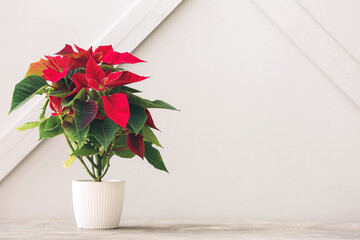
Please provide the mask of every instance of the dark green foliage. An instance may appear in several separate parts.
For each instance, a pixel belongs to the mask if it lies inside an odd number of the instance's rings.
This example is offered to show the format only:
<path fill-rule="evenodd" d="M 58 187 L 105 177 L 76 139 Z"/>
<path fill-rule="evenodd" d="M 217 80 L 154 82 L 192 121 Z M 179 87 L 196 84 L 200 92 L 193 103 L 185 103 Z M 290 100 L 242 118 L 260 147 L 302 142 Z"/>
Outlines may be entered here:
<path fill-rule="evenodd" d="M 14 90 L 13 95 L 11 106 L 9 113 L 9 114 L 21 106 L 25 103 L 36 94 L 43 89 L 48 86 L 47 82 L 41 77 L 36 75 L 30 75 L 21 81 L 17 84 L 16 85 Z"/>

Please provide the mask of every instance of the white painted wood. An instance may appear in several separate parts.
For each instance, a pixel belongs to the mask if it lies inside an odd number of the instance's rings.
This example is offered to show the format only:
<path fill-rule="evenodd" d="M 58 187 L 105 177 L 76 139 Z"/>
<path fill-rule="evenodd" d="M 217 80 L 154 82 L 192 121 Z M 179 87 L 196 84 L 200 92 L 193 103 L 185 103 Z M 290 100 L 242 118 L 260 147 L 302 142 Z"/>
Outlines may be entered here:
<path fill-rule="evenodd" d="M 119 22 L 117 26 L 112 29 L 109 34 L 107 34 L 101 42 L 104 44 L 108 43 L 112 43 L 115 48 L 121 49 L 121 51 L 127 51 L 131 52 L 165 19 L 183 0 L 156 0 L 146 1 L 144 0 L 132 9 L 131 13 L 126 16 Z"/>
<path fill-rule="evenodd" d="M 262 9 L 267 16 L 278 26 L 319 69 L 332 80 L 335 85 L 358 107 L 360 106 L 360 66 L 351 55 L 349 55 L 343 47 L 320 25 L 316 21 L 296 0 L 276 0 L 272 1 L 264 0 L 254 0 L 257 6 Z"/>
<path fill-rule="evenodd" d="M 4 133 L 0 139 L 0 181 L 26 157 L 26 156 L 41 142 L 37 141 L 39 135 L 38 133 L 38 129 L 32 129 L 22 132 L 17 131 L 15 127 L 21 126 L 24 122 L 37 120 L 39 111 L 42 105 L 42 98 L 38 97 L 37 99 L 33 99 L 31 106 L 29 102 L 30 107 L 21 110 L 24 112 L 22 116 L 14 124 L 9 127 L 8 131 Z"/>
<path fill-rule="evenodd" d="M 120 51 L 132 51 L 160 24 L 183 0 L 141 0 L 138 4 L 129 11 L 127 15 L 123 17 L 115 27 L 100 40 L 96 45 L 111 44 Z M 23 112 L 22 116 L 8 128 L 8 130 L 3 132 L 0 137 L 0 181 L 6 177 L 39 143 L 37 140 L 38 136 L 38 129 L 32 129 L 21 133 L 16 130 L 17 127 L 28 121 L 32 121 L 36 119 L 43 100 L 41 97 L 32 101 L 32 104 L 27 104 L 28 108 L 24 108 L 17 110 Z"/>
<path fill-rule="evenodd" d="M 204 240 L 216 240 L 227 239 L 235 240 L 239 239 L 244 240 L 275 240 L 335 240 L 356 239 L 360 239 L 360 223 L 356 222 L 312 222 L 246 221 L 228 221 L 224 222 L 206 221 L 129 221 L 121 222 L 119 228 L 109 230 L 93 230 L 77 229 L 75 223 L 70 220 L 57 221 L 51 220 L 35 220 L 30 221 L 18 220 L 2 220 L 0 223 L 0 239 L 27 239 L 46 240 L 51 239 L 76 240 L 105 239 L 109 240 L 130 239 L 154 239 L 159 240 L 168 239 L 191 240 L 195 239 Z"/>

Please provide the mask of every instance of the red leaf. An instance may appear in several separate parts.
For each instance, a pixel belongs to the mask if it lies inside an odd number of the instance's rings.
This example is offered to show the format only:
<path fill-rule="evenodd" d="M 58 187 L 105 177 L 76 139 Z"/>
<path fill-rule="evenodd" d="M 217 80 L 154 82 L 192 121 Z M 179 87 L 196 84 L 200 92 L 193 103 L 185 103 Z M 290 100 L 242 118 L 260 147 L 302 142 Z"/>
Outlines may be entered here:
<path fill-rule="evenodd" d="M 115 51 L 111 54 L 108 54 L 101 59 L 103 63 L 111 65 L 122 64 L 127 63 L 132 64 L 142 62 L 146 62 L 142 60 L 127 52 L 122 53 L 116 52 Z"/>
<path fill-rule="evenodd" d="M 129 133 L 127 137 L 127 144 L 129 148 L 130 152 L 131 151 L 143 159 L 144 157 L 145 147 L 144 145 L 143 136 L 139 134 L 137 135 L 136 135 L 133 133 Z"/>
<path fill-rule="evenodd" d="M 45 56 L 49 61 L 49 62 L 53 68 L 59 71 L 67 66 L 69 58 L 68 57 L 56 56 L 55 57 L 51 56 Z"/>
<path fill-rule="evenodd" d="M 64 48 L 58 52 L 54 54 L 57 55 L 64 55 L 62 56 L 70 55 L 74 53 L 75 53 L 72 47 L 70 46 L 72 45 L 66 44 Z"/>
<path fill-rule="evenodd" d="M 78 129 L 82 129 L 89 125 L 95 117 L 97 113 L 98 109 L 98 107 L 95 101 L 91 100 L 87 102 L 83 102 L 79 100 L 75 100 L 73 106 L 75 116 L 74 119 L 75 124 Z"/>
<path fill-rule="evenodd" d="M 82 88 L 85 88 L 86 93 L 88 89 L 88 82 L 86 78 L 85 79 L 85 74 L 80 73 L 76 73 L 72 75 L 72 81 L 73 81 L 75 85 L 75 89 L 65 96 L 62 98 L 65 98 L 75 93 L 79 93 Z"/>
<path fill-rule="evenodd" d="M 43 75 L 43 71 L 49 66 L 50 66 L 49 61 L 44 59 L 40 59 L 40 61 L 32 63 L 31 63 L 29 68 L 25 76 L 26 77 L 30 75 L 39 75 L 39 76 Z"/>
<path fill-rule="evenodd" d="M 126 72 L 122 72 L 122 73 L 118 78 L 113 80 L 113 81 L 107 83 L 106 87 L 111 88 L 119 86 L 122 86 L 127 84 L 141 81 L 146 79 L 149 77 L 140 76 L 131 72 L 127 71 Z M 110 79 L 110 75 L 111 75 L 110 73 L 109 77 Z M 117 73 L 119 73 L 118 71 Z"/>
<path fill-rule="evenodd" d="M 84 51 L 70 55 L 70 59 L 69 60 L 68 65 L 70 69 L 74 69 L 86 66 L 87 63 L 92 54 L 92 48 L 91 48 L 86 51 Z"/>
<path fill-rule="evenodd" d="M 61 114 L 62 107 L 61 104 L 62 100 L 60 98 L 52 96 L 49 96 L 50 104 L 49 104 L 51 109 L 56 113 L 52 113 L 53 116 L 57 116 Z"/>
<path fill-rule="evenodd" d="M 90 58 L 86 66 L 86 78 L 89 83 L 89 86 L 94 89 L 99 90 L 99 85 L 100 85 L 102 80 L 105 78 L 105 74 L 100 66 L 95 62 L 93 58 Z"/>
<path fill-rule="evenodd" d="M 145 114 L 146 112 L 147 118 L 145 124 L 152 128 L 159 130 L 155 125 L 153 121 L 152 117 L 148 109 L 145 109 Z"/>
<path fill-rule="evenodd" d="M 112 69 L 107 69 L 109 70 L 105 71 L 105 76 L 107 77 L 111 72 L 112 74 Z"/>
<path fill-rule="evenodd" d="M 114 74 L 112 74 L 111 69 L 108 69 L 105 73 L 104 71 L 105 77 L 105 78 L 100 81 L 100 85 L 105 87 L 103 88 L 106 88 L 107 85 L 114 80 L 116 80 L 113 78 L 117 78 L 120 74 L 121 76 L 122 72 L 116 72 L 114 76 Z"/>
<path fill-rule="evenodd" d="M 105 96 L 101 96 L 102 98 L 105 112 L 108 117 L 120 126 L 121 126 L 125 129 L 130 116 L 130 112 L 129 105 L 126 95 L 122 93 L 116 93 L 108 97 Z"/>
<path fill-rule="evenodd" d="M 119 71 L 121 72 L 109 72 L 109 73 L 106 78 L 101 81 L 102 86 L 105 86 L 106 87 L 110 85 L 115 81 L 122 75 L 123 71 Z M 109 69 L 110 71 L 112 70 L 110 69 Z M 106 76 L 106 73 L 105 74 Z"/>
<path fill-rule="evenodd" d="M 92 47 L 91 47 L 86 51 L 83 49 L 75 45 L 76 49 L 80 52 L 75 52 L 71 46 L 67 44 L 66 45 L 60 52 L 56 53 L 56 55 L 60 55 L 64 56 L 69 57 L 68 65 L 69 69 L 74 69 L 82 67 L 84 67 L 87 63 L 92 54 Z"/>
<path fill-rule="evenodd" d="M 83 49 L 74 44 L 75 48 L 79 51 L 77 52 L 82 52 L 86 50 L 84 49 Z"/>
<path fill-rule="evenodd" d="M 85 74 L 80 73 L 76 73 L 72 75 L 72 79 L 76 87 L 74 91 L 75 92 L 79 92 L 83 87 L 87 88 L 88 86 L 88 82 L 85 76 Z"/>
<path fill-rule="evenodd" d="M 52 82 L 55 83 L 59 80 L 65 77 L 67 74 L 69 70 L 67 67 L 64 68 L 62 72 L 58 72 L 58 71 L 52 68 L 49 67 L 43 71 L 43 77 L 47 80 Z"/>
<path fill-rule="evenodd" d="M 99 62 L 103 60 L 102 59 L 108 55 L 112 55 L 113 53 L 113 49 L 112 45 L 107 45 L 105 46 L 99 46 L 94 52 L 93 56 L 95 61 Z"/>

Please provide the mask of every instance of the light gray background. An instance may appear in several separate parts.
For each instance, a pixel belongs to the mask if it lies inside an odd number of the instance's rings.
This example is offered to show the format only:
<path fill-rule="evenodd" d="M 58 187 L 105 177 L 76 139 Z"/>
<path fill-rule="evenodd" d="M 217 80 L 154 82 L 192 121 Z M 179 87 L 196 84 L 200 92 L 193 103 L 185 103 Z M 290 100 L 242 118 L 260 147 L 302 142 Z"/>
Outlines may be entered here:
<path fill-rule="evenodd" d="M 153 76 L 144 82 L 132 85 L 144 91 L 143 96 L 152 99 L 163 99 L 180 108 L 180 112 L 161 110 L 152 111 L 155 122 L 162 131 L 158 136 L 164 147 L 162 154 L 171 175 L 153 169 L 150 165 L 137 158 L 126 160 L 114 158 L 107 179 L 126 179 L 126 195 L 123 219 L 261 219 L 324 220 L 360 220 L 360 112 L 327 78 L 264 14 L 252 1 L 185 0 L 136 50 L 135 55 L 149 62 L 130 67 L 134 72 Z M 68 150 L 62 136 L 42 142 L 0 185 L 0 218 L 73 218 L 71 198 L 71 180 L 88 178 L 78 161 L 69 169 L 62 168 L 62 161 L 68 158 Z M 14 20 L 20 29 L 6 27 L 4 19 L 0 20 L 1 32 L 10 35 L 1 40 L 1 48 L 15 59 L 21 59 L 21 67 L 3 68 L 8 63 L 4 57 L 0 60 L 2 72 L 6 72 L 9 80 L 1 78 L 8 90 L 1 94 L 1 123 L 5 124 L 10 120 L 4 116 L 9 105 L 12 88 L 27 69 L 27 63 L 38 59 L 30 59 L 32 51 L 39 55 L 54 52 L 65 42 L 78 42 L 82 46 L 96 42 L 119 16 L 115 11 L 100 14 L 108 17 L 103 27 L 89 25 L 81 36 L 74 34 L 85 22 L 78 26 L 64 20 L 54 23 L 61 31 L 70 33 L 59 37 L 52 33 L 36 37 L 36 48 L 30 50 L 36 33 L 29 32 L 29 40 L 22 36 L 24 29 L 30 27 L 24 20 L 29 13 L 25 9 L 15 10 L 15 2 L 1 1 L 1 19 L 15 14 Z M 319 1 L 301 0 L 302 4 L 359 60 L 360 54 L 359 42 L 360 6 L 359 1 L 323 0 Z M 82 11 L 83 17 L 90 17 L 98 7 L 89 7 L 88 15 Z M 48 9 L 54 11 L 53 3 L 48 3 L 41 11 Z M 11 37 L 17 38 L 16 46 Z M 51 24 L 39 27 L 49 28 Z M 66 16 L 65 11 L 58 16 Z M 37 51 L 45 43 L 49 44 Z"/>

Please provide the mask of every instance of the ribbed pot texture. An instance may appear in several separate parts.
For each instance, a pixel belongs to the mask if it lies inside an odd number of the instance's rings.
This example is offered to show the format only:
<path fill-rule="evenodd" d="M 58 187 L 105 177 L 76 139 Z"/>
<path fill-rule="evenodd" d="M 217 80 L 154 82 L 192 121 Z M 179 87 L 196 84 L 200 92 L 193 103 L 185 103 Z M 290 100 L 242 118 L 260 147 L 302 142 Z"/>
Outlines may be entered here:
<path fill-rule="evenodd" d="M 72 183 L 73 205 L 78 228 L 89 229 L 102 229 L 117 228 L 119 225 L 123 206 L 124 196 L 124 188 L 125 184 L 124 181 L 108 181 L 96 182 L 88 180 L 74 180 Z"/>

